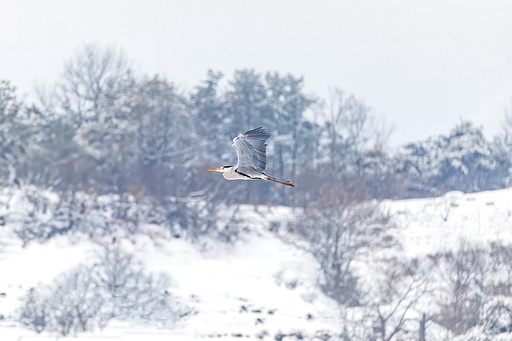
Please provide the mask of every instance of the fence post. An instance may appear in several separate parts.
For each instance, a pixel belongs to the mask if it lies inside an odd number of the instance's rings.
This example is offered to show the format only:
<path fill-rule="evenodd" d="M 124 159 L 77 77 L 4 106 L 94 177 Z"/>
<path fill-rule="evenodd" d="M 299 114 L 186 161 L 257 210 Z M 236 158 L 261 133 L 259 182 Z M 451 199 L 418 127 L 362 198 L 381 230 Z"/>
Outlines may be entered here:
<path fill-rule="evenodd" d="M 426 333 L 426 315 L 424 312 L 420 321 L 419 332 L 419 341 L 426 341 L 426 337 L 425 339 Z"/>

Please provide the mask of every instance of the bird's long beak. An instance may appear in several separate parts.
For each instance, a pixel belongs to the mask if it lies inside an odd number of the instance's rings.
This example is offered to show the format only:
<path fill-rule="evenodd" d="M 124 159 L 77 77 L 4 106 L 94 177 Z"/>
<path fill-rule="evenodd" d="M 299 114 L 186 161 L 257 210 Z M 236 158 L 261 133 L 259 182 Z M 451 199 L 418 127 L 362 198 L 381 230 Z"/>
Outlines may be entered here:
<path fill-rule="evenodd" d="M 222 170 L 218 168 L 211 168 L 213 169 L 208 169 L 208 171 L 215 171 L 219 172 Z"/>

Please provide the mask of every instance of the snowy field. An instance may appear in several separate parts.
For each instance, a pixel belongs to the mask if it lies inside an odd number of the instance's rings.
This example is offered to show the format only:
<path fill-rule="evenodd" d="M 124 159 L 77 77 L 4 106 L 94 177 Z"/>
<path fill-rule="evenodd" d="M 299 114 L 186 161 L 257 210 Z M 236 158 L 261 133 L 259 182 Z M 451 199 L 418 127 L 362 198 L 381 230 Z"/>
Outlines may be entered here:
<path fill-rule="evenodd" d="M 112 321 L 104 329 L 68 337 L 59 337 L 48 333 L 37 334 L 19 325 L 14 318 L 20 306 L 20 298 L 39 283 L 49 283 L 59 274 L 80 263 L 87 264 L 98 246 L 88 238 L 78 236 L 54 238 L 44 245 L 33 242 L 24 247 L 6 225 L 0 228 L 0 341 L 57 340 L 142 340 L 146 341 L 212 339 L 220 338 L 228 340 L 253 339 L 274 340 L 276 335 L 289 335 L 284 340 L 296 339 L 301 335 L 306 339 L 321 339 L 321 335 L 335 335 L 340 333 L 342 312 L 334 301 L 322 294 L 318 282 L 320 270 L 314 258 L 295 244 L 295 238 L 286 232 L 286 223 L 297 215 L 290 208 L 261 206 L 256 209 L 249 206 L 241 208 L 244 227 L 237 242 L 232 244 L 205 239 L 195 244 L 182 239 L 168 236 L 156 226 L 147 226 L 147 236 L 127 237 L 122 240 L 122 245 L 133 253 L 147 270 L 166 272 L 172 279 L 171 291 L 185 316 L 171 329 L 153 325 L 134 325 L 120 321 Z M 383 202 L 394 218 L 395 226 L 393 233 L 400 242 L 405 256 L 411 258 L 456 248 L 461 237 L 478 244 L 488 245 L 493 241 L 512 242 L 512 188 L 498 191 L 468 194 L 453 192 L 437 198 Z M 270 231 L 271 226 L 281 226 L 277 231 Z"/>
<path fill-rule="evenodd" d="M 440 251 L 453 250 L 457 247 L 461 238 L 478 245 L 489 245 L 494 241 L 500 241 L 506 243 L 512 242 L 512 187 L 502 190 L 465 194 L 461 192 L 450 192 L 441 197 L 387 202 L 386 203 L 395 219 L 398 228 L 396 236 L 402 244 L 406 255 L 410 257 L 420 257 Z"/>

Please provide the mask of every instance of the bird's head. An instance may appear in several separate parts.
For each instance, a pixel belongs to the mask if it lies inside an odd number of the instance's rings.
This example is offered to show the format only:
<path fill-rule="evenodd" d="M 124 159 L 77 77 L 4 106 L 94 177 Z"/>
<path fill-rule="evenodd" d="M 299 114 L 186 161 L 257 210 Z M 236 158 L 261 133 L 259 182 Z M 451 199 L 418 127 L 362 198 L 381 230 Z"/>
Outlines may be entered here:
<path fill-rule="evenodd" d="M 216 168 L 208 169 L 208 171 L 214 171 L 223 173 L 233 168 L 233 166 L 223 166 L 219 168 Z"/>

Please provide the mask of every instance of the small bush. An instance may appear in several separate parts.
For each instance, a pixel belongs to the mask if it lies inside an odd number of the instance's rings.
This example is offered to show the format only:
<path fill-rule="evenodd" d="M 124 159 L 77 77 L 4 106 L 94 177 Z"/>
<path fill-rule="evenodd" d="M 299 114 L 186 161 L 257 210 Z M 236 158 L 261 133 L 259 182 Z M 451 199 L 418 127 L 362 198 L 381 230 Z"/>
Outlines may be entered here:
<path fill-rule="evenodd" d="M 491 335 L 495 335 L 503 333 L 512 333 L 512 297 L 497 296 L 484 305 L 480 317 L 480 321 L 486 334 Z"/>
<path fill-rule="evenodd" d="M 20 322 L 37 332 L 47 331 L 58 332 L 62 335 L 74 334 L 85 331 L 89 331 L 97 327 L 103 327 L 112 319 L 129 319 L 137 321 L 154 321 L 163 323 L 174 322 L 177 315 L 172 298 L 168 291 L 170 281 L 167 276 L 148 274 L 135 264 L 132 257 L 121 250 L 118 244 L 103 246 L 103 251 L 98 263 L 93 266 L 81 265 L 60 276 L 50 285 L 42 285 L 30 291 L 27 295 L 19 316 Z"/>

